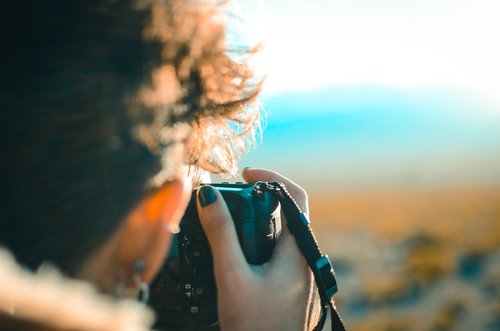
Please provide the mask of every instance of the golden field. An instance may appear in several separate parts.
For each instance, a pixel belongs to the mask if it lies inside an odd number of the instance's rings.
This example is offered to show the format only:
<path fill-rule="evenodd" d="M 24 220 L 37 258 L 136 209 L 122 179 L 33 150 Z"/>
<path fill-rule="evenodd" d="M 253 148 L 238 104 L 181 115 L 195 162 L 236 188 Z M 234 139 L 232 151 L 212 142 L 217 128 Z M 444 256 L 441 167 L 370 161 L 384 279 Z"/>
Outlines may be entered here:
<path fill-rule="evenodd" d="M 309 197 L 313 226 L 323 251 L 331 256 L 337 273 L 340 291 L 337 295 L 337 305 L 350 331 L 380 330 L 385 331 L 493 330 L 500 331 L 500 188 L 463 188 L 458 189 L 414 190 L 377 190 L 362 192 L 310 192 Z"/>

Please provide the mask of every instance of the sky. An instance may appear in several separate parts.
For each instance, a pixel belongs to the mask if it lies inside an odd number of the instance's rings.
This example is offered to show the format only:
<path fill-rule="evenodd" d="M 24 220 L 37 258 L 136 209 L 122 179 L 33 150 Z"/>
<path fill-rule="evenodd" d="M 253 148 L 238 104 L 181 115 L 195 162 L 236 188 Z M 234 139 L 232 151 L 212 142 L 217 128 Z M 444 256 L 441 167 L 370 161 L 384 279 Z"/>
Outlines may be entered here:
<path fill-rule="evenodd" d="M 259 2 L 255 5 L 246 4 L 242 28 L 250 40 L 262 40 L 265 46 L 260 62 L 263 72 L 267 73 L 266 94 L 294 90 L 315 89 L 333 85 L 354 85 L 365 84 L 390 86 L 400 88 L 412 88 L 441 86 L 467 88 L 479 91 L 500 103 L 500 44 L 497 39 L 500 28 L 500 0 L 382 0 L 378 1 L 360 0 L 270 0 Z"/>
<path fill-rule="evenodd" d="M 255 2 L 239 1 L 234 8 L 238 18 L 233 26 L 251 43 L 263 41 L 264 49 L 254 63 L 259 72 L 266 77 L 263 94 L 263 104 L 268 115 L 262 143 L 242 160 L 242 165 L 263 166 L 281 171 L 307 187 L 332 186 L 345 189 L 390 186 L 407 187 L 500 185 L 500 43 L 497 35 L 500 30 L 500 0 L 433 0 L 405 1 L 387 0 L 372 1 L 364 0 L 269 0 Z"/>

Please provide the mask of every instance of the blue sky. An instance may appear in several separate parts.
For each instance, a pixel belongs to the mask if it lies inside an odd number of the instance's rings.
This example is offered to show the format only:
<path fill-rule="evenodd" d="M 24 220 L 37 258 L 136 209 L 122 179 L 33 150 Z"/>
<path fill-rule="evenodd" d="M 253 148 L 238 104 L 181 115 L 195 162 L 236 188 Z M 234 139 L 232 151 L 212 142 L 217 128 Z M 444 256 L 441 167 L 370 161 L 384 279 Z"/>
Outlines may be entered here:
<path fill-rule="evenodd" d="M 337 189 L 366 189 L 390 187 L 409 187 L 414 188 L 472 186 L 500 186 L 500 121 L 488 116 L 476 116 L 475 112 L 488 114 L 490 105 L 464 93 L 459 94 L 455 89 L 431 89 L 399 90 L 387 87 L 333 87 L 321 90 L 278 94 L 265 99 L 266 106 L 270 111 L 262 143 L 244 158 L 242 164 L 277 169 L 308 188 L 316 189 L 328 186 Z M 306 113 L 302 109 L 309 109 L 313 113 Z"/>
<path fill-rule="evenodd" d="M 255 62 L 257 69 L 267 76 L 263 100 L 269 115 L 263 142 L 258 149 L 244 158 L 242 164 L 275 168 L 302 183 L 316 187 L 326 184 L 345 189 L 387 186 L 471 186 L 500 184 L 500 49 L 497 35 L 500 30 L 500 1 L 486 0 L 419 0 L 397 1 L 337 0 L 293 1 L 276 0 L 256 2 L 238 1 L 234 12 L 244 14 L 237 28 L 250 42 L 262 40 L 266 48 Z"/>

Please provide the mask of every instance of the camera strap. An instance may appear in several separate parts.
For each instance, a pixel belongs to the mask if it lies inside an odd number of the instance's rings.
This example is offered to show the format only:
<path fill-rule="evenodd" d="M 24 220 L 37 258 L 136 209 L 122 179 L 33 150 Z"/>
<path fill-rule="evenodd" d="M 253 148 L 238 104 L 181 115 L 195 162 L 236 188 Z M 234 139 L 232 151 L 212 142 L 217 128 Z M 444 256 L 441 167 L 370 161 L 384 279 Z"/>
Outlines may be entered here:
<path fill-rule="evenodd" d="M 283 183 L 273 182 L 258 182 L 255 187 L 260 190 L 274 191 L 279 198 L 282 210 L 287 220 L 287 226 L 292 235 L 294 236 L 299 249 L 307 262 L 313 273 L 318 290 L 321 302 L 321 314 L 320 319 L 313 331 L 318 331 L 322 330 L 326 321 L 329 309 L 331 314 L 331 327 L 332 331 L 345 331 L 345 327 L 338 312 L 333 302 L 332 297 L 338 290 L 335 274 L 332 264 L 328 256 L 321 253 L 318 243 L 311 228 L 309 218 L 300 208 L 288 191 Z"/>

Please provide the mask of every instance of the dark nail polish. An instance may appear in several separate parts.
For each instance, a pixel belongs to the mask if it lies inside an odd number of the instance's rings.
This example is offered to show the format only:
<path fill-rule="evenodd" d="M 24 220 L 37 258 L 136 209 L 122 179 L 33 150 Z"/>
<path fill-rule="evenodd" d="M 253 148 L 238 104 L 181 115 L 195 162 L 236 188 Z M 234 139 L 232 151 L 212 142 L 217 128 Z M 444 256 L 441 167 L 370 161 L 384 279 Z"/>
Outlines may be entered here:
<path fill-rule="evenodd" d="M 208 186 L 202 186 L 199 191 L 199 200 L 202 207 L 204 207 L 211 204 L 217 200 L 217 196 L 214 189 L 212 187 Z"/>

